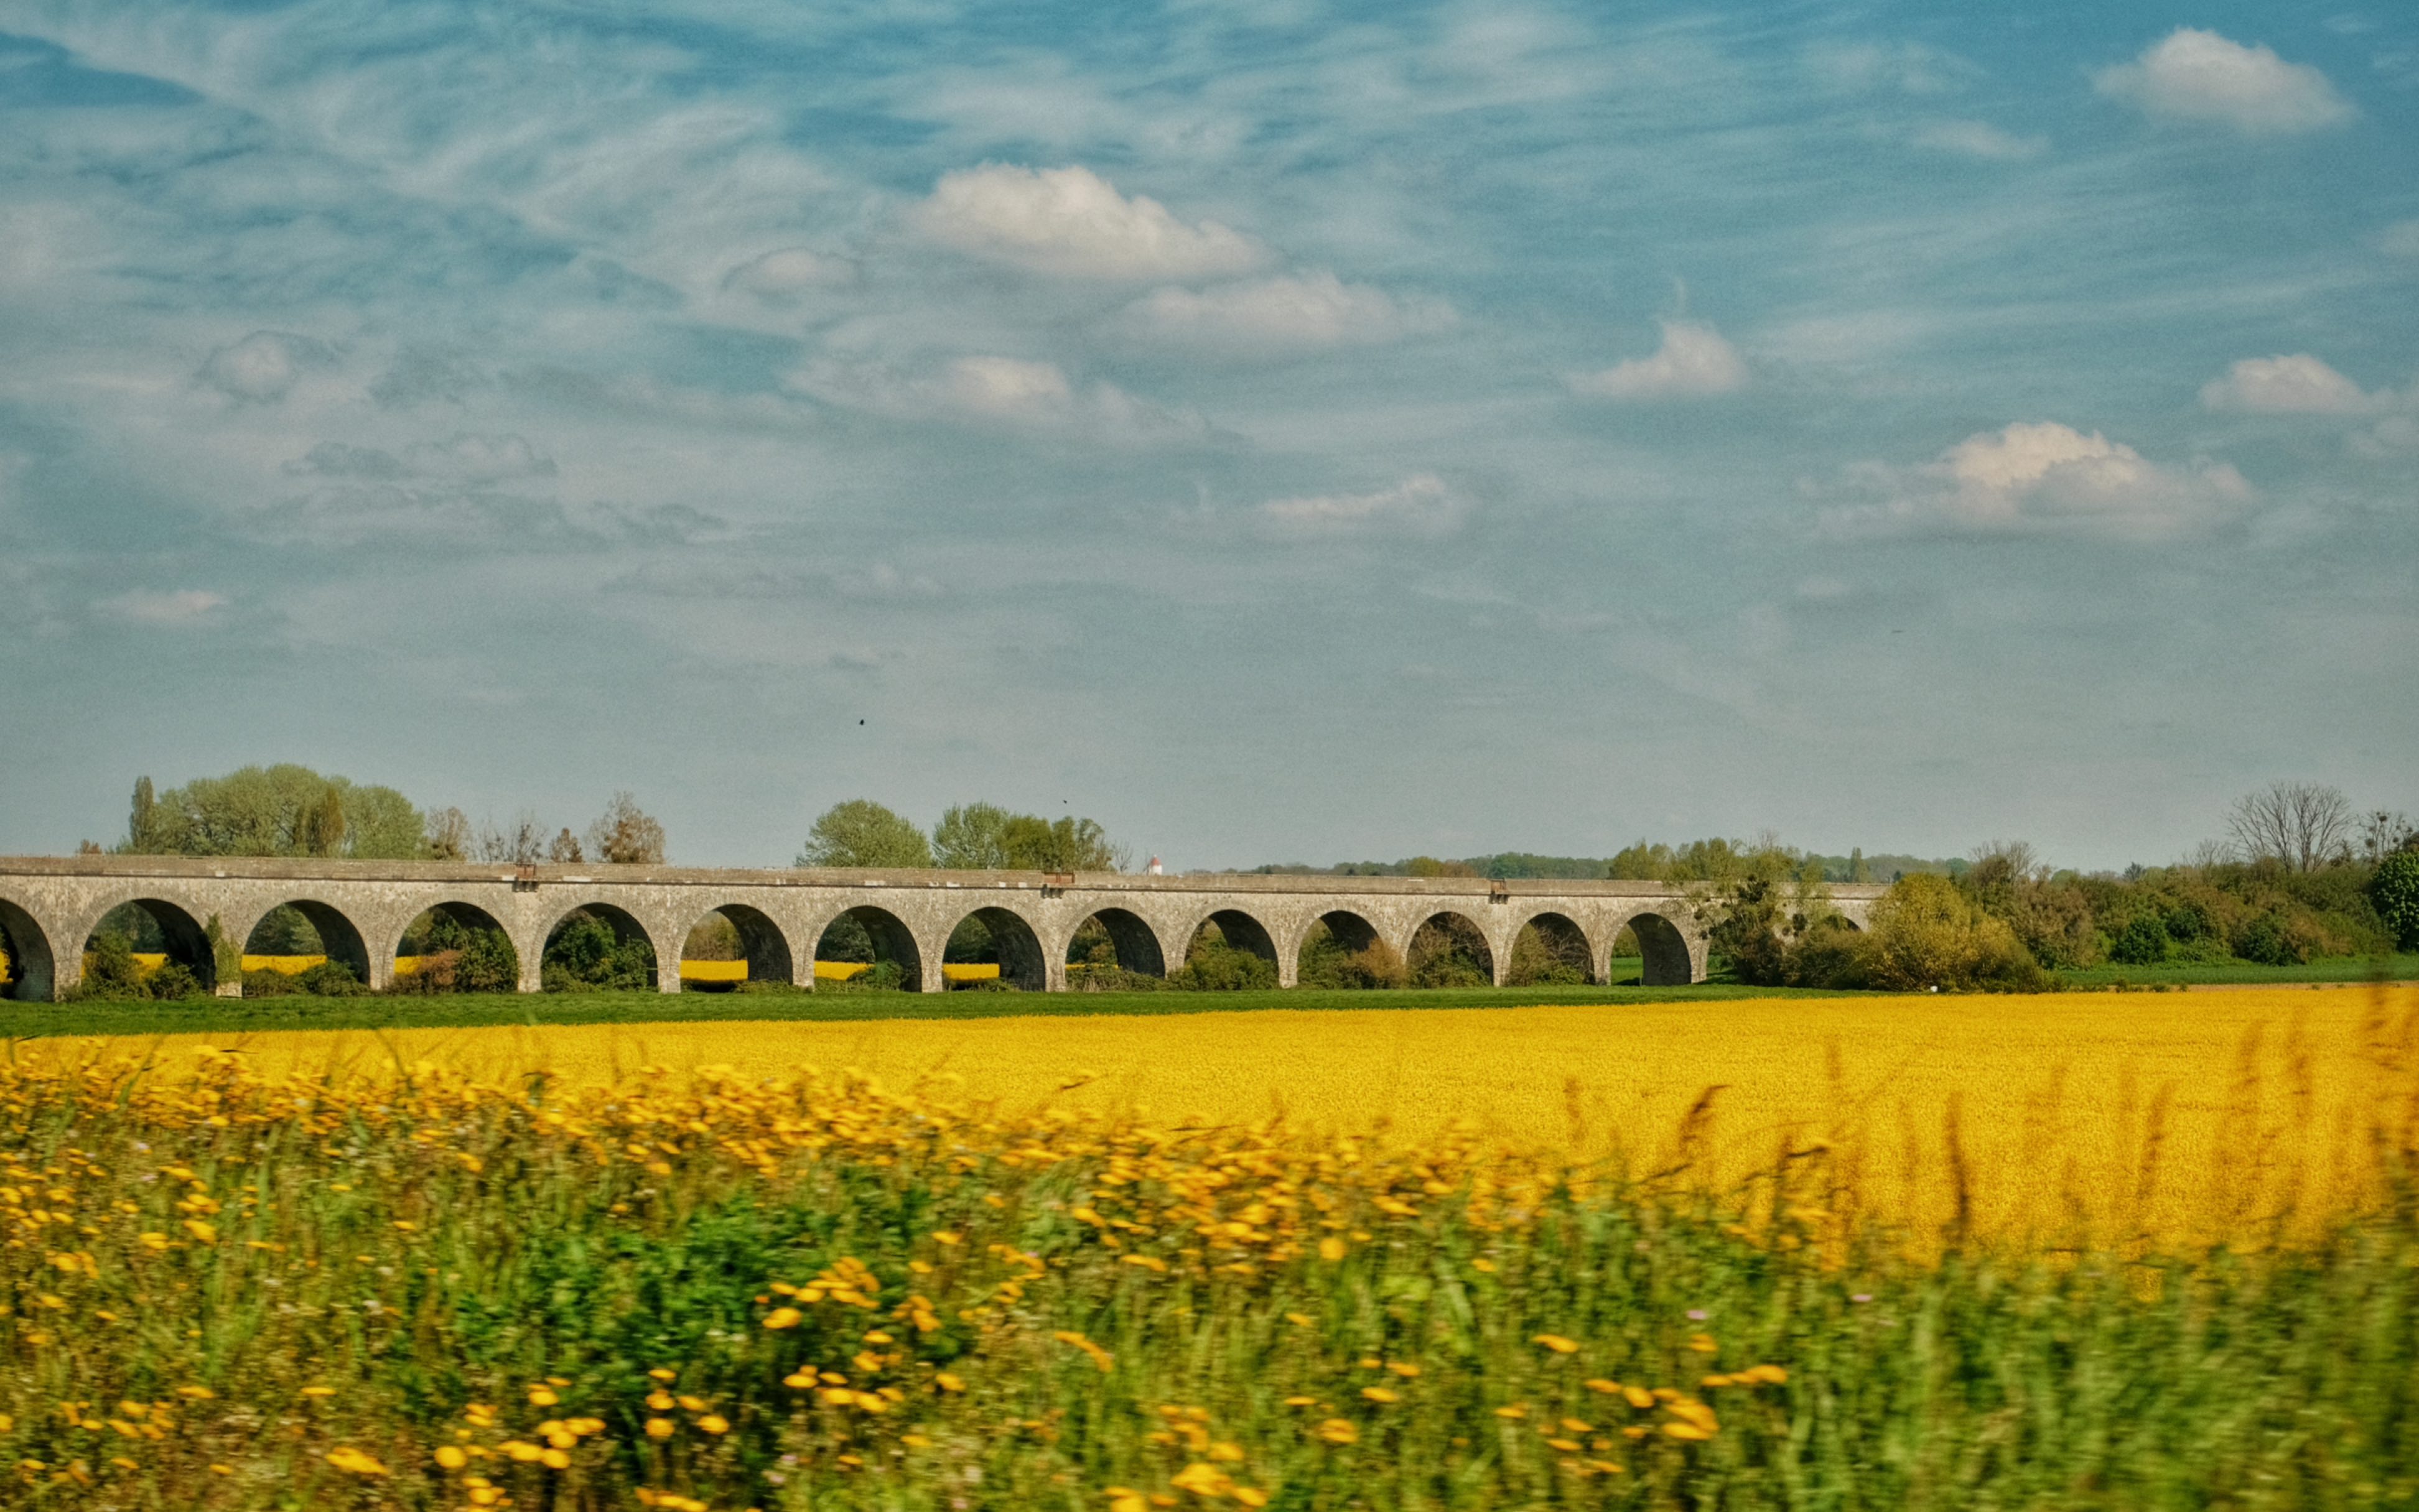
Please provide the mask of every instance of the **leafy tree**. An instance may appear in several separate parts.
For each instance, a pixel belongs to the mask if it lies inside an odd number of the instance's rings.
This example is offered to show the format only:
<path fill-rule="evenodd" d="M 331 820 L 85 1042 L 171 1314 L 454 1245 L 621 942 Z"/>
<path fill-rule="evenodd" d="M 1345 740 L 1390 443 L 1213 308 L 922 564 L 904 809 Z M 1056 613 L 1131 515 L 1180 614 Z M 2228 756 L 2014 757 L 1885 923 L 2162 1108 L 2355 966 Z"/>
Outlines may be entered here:
<path fill-rule="evenodd" d="M 548 846 L 547 859 L 550 863 L 564 864 L 580 864 L 585 859 L 580 840 L 565 827 L 560 830 L 556 837 Z"/>
<path fill-rule="evenodd" d="M 932 830 L 932 849 L 934 864 L 950 869 L 988 870 L 1011 868 L 1007 831 L 1017 817 L 995 804 L 978 802 L 948 808 Z"/>
<path fill-rule="evenodd" d="M 2419 950 L 2419 849 L 2404 848 L 2390 855 L 2379 863 L 2369 883 L 2368 892 L 2374 909 L 2402 951 Z"/>
<path fill-rule="evenodd" d="M 128 837 L 119 848 L 126 853 L 280 857 L 339 855 L 361 859 L 406 859 L 423 853 L 423 816 L 393 788 L 354 785 L 342 776 L 324 776 L 301 765 L 283 764 L 270 767 L 249 766 L 219 778 L 201 778 L 154 796 L 147 777 L 137 782 Z"/>
<path fill-rule="evenodd" d="M 1981 911 L 1949 878 L 1917 873 L 1901 878 L 1874 907 L 1872 930 L 1853 957 L 1856 981 L 1840 983 L 1893 991 L 1952 990 L 2040 990 L 2047 977 L 2026 954 L 2007 924 Z"/>
<path fill-rule="evenodd" d="M 666 860 L 666 832 L 661 823 L 638 807 L 633 793 L 624 790 L 615 792 L 603 814 L 587 831 L 588 848 L 597 861 L 611 864 L 661 865 Z"/>
<path fill-rule="evenodd" d="M 844 867 L 926 868 L 933 864 L 932 851 L 922 832 L 908 819 L 876 802 L 859 799 L 836 803 L 815 820 L 796 863 L 800 866 Z"/>

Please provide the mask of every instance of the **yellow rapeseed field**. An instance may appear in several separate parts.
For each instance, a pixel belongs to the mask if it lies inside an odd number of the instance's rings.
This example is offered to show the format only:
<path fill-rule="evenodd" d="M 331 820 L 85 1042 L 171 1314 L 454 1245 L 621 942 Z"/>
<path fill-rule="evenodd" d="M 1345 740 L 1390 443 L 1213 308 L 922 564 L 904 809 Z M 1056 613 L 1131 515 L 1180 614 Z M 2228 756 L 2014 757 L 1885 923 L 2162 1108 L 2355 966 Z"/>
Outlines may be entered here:
<path fill-rule="evenodd" d="M 739 1022 L 193 1036 L 193 1043 L 245 1049 L 263 1072 L 335 1070 L 376 1077 L 422 1062 L 489 1078 L 540 1069 L 575 1084 L 606 1084 L 645 1067 L 775 1077 L 807 1066 L 1023 1115 L 1049 1107 L 1200 1126 L 1280 1123 L 1306 1135 L 1379 1131 L 1389 1142 L 1414 1146 L 1452 1130 L 1527 1153 L 1554 1152 L 1735 1192 L 1795 1153 L 1827 1146 L 1840 1179 L 1830 1210 L 1934 1234 L 1953 1225 L 2029 1244 L 2244 1241 L 2320 1225 L 2378 1192 L 2371 1132 L 2419 1118 L 2419 990 L 2361 987 L 2159 994 L 1700 1001 L 1487 1010 L 1358 1010 L 836 1022 Z M 19 1054 L 88 1055 L 92 1042 L 50 1042 Z"/>

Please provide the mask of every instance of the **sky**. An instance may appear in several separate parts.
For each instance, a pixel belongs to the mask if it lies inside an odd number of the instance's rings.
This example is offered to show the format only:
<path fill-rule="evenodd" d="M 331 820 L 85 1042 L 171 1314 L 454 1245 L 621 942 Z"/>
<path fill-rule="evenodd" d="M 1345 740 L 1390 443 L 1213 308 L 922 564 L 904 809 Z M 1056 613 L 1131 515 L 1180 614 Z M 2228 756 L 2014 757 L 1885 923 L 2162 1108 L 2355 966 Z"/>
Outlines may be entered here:
<path fill-rule="evenodd" d="M 2336 783 L 2360 805 L 2419 810 L 2419 22 L 2409 6 L 1321 4 L 1312 0 L 1092 8 L 658 0 L 637 4 L 0 2 L 0 852 L 50 853 L 121 834 L 130 788 L 289 759 L 485 817 L 581 827 L 623 787 L 666 822 L 676 863 L 785 865 L 823 807 L 870 796 L 927 822 L 953 802 L 1088 815 L 1171 869 L 1508 849 L 1605 855 L 1630 840 L 1772 832 L 1806 848 L 1954 854 L 2006 837 L 2083 868 L 2171 860 L 2220 831 L 2233 798 L 2276 778 Z"/>

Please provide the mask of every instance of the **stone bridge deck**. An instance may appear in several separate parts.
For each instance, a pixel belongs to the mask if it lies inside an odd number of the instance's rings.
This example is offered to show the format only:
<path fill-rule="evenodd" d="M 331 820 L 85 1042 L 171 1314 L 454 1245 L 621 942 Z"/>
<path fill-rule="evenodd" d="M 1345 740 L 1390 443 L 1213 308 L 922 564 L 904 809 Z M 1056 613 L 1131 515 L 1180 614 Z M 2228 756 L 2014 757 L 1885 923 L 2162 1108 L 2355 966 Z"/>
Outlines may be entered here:
<path fill-rule="evenodd" d="M 917 870 L 764 870 L 116 856 L 0 859 L 0 924 L 13 965 L 13 997 L 45 1000 L 81 980 L 85 941 L 111 909 L 139 902 L 160 923 L 171 956 L 216 985 L 208 922 L 239 950 L 270 909 L 291 903 L 312 920 L 331 956 L 347 961 L 374 989 L 392 985 L 398 948 L 412 922 L 432 909 L 503 929 L 518 955 L 521 991 L 538 991 L 543 950 L 555 928 L 582 909 L 653 944 L 661 991 L 679 991 L 679 963 L 690 929 L 718 910 L 738 928 L 753 979 L 813 986 L 814 950 L 835 920 L 852 916 L 917 990 L 944 990 L 940 963 L 949 936 L 969 915 L 981 918 L 1000 948 L 1003 978 L 1029 990 L 1066 990 L 1069 944 L 1086 919 L 1102 922 L 1125 969 L 1158 975 L 1182 964 L 1201 925 L 1214 922 L 1231 943 L 1274 961 L 1281 985 L 1294 986 L 1302 942 L 1322 921 L 1348 949 L 1381 939 L 1408 960 L 1413 933 L 1440 914 L 1465 918 L 1485 940 L 1496 983 L 1503 983 L 1515 940 L 1525 924 L 1584 945 L 1594 982 L 1609 980 L 1613 939 L 1627 926 L 1641 942 L 1646 984 L 1684 984 L 1704 979 L 1706 942 L 1683 888 L 1652 882 L 1231 874 L 1174 876 Z M 1839 909 L 1860 926 L 1884 887 L 1854 883 L 1831 888 Z"/>

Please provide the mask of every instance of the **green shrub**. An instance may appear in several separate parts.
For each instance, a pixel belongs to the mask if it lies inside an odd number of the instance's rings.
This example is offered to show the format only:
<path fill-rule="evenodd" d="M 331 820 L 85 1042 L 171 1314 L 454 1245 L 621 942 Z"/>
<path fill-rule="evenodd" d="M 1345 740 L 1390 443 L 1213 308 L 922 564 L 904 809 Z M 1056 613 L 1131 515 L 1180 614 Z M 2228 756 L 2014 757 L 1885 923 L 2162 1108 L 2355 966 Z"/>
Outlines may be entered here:
<path fill-rule="evenodd" d="M 2253 918 L 2232 943 L 2235 954 L 2247 960 L 2273 966 L 2303 964 L 2323 952 L 2327 942 L 2323 928 L 2304 915 L 2279 910 Z"/>
<path fill-rule="evenodd" d="M 1874 908 L 1872 931 L 1847 956 L 1852 980 L 1832 984 L 1894 991 L 1950 990 L 2041 991 L 2052 985 L 2047 975 L 2026 953 L 2007 923 L 1980 911 L 1949 878 L 1929 874 L 1910 874 L 1898 880 Z"/>
<path fill-rule="evenodd" d="M 894 959 L 871 962 L 868 970 L 846 980 L 817 980 L 814 991 L 839 994 L 897 992 L 903 989 L 905 974 L 903 967 Z"/>
<path fill-rule="evenodd" d="M 1331 934 L 1321 933 L 1303 947 L 1298 972 L 1299 985 L 1333 990 L 1379 990 L 1405 986 L 1409 975 L 1398 954 L 1381 940 L 1373 940 L 1359 951 L 1350 950 Z"/>
<path fill-rule="evenodd" d="M 193 970 L 181 963 L 170 961 L 150 973 L 144 983 L 148 996 L 155 1000 L 175 1001 L 207 997 L 211 994 Z"/>
<path fill-rule="evenodd" d="M 1205 991 L 1243 991 L 1273 989 L 1278 983 L 1275 964 L 1257 955 L 1218 939 L 1205 939 L 1193 952 L 1185 966 L 1170 975 L 1169 985 L 1181 990 Z"/>
<path fill-rule="evenodd" d="M 547 990 L 645 990 L 653 987 L 656 961 L 651 942 L 637 935 L 624 939 L 608 920 L 583 911 L 576 913 L 554 933 L 544 952 L 540 978 Z"/>
<path fill-rule="evenodd" d="M 2120 965 L 2154 965 L 2166 959 L 2171 939 L 2165 917 L 2159 912 L 2144 911 L 2134 915 L 2109 943 L 2108 957 Z"/>
<path fill-rule="evenodd" d="M 408 953 L 420 955 L 420 970 L 409 976 L 397 976 L 392 990 L 399 994 L 419 995 L 464 992 L 512 992 L 518 989 L 519 969 L 516 951 L 501 928 L 466 924 L 442 911 L 431 913 L 424 932 L 415 939 L 407 935 Z"/>
<path fill-rule="evenodd" d="M 2405 951 L 2419 951 L 2419 850 L 2404 849 L 2387 857 L 2376 867 L 2367 886 L 2367 896 L 2375 911 L 2398 947 Z"/>

